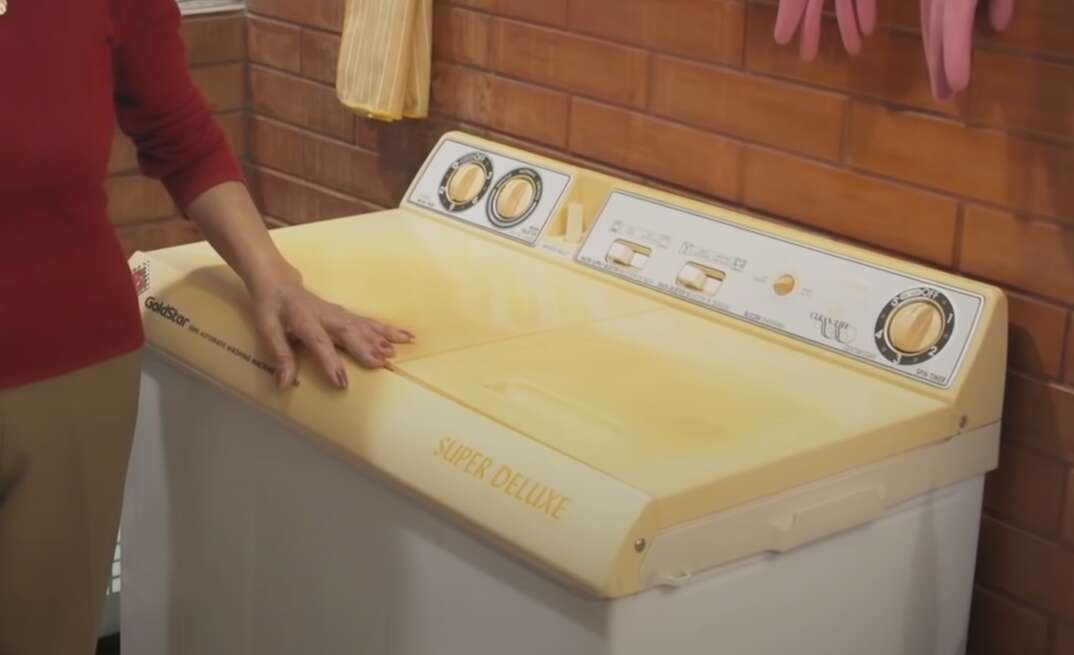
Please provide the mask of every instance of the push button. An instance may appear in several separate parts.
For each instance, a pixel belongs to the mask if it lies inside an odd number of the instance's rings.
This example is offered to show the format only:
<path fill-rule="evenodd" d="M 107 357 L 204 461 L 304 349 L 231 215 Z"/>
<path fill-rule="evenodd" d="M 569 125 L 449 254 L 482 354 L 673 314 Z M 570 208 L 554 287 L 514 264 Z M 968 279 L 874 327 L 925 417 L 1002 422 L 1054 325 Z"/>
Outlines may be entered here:
<path fill-rule="evenodd" d="M 622 240 L 618 240 L 613 243 L 606 256 L 606 260 L 610 263 L 621 266 L 638 269 L 643 268 L 647 262 L 651 253 L 651 249 L 634 243 Z"/>
<path fill-rule="evenodd" d="M 689 262 L 681 269 L 676 281 L 679 286 L 708 295 L 714 295 L 717 291 L 725 278 L 724 272 L 693 262 Z"/>

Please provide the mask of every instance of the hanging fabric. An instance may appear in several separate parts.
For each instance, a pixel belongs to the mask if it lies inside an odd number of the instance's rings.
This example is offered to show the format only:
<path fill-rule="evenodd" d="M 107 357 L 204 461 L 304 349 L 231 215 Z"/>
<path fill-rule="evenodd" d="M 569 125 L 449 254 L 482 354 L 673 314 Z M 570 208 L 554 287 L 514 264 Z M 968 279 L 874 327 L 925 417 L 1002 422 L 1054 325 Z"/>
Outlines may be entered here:
<path fill-rule="evenodd" d="M 383 121 L 394 121 L 404 118 L 425 118 L 428 113 L 430 86 L 432 27 L 432 0 L 347 0 L 337 77 L 337 96 L 341 102 L 359 115 Z"/>

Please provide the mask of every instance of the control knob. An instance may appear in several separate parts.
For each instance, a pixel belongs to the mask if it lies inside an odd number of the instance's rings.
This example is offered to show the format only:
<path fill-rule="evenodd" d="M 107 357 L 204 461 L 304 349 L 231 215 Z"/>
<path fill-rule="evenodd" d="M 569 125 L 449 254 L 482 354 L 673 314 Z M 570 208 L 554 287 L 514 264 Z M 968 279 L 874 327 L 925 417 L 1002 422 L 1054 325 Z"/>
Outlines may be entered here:
<path fill-rule="evenodd" d="M 487 208 L 490 222 L 495 226 L 501 228 L 509 228 L 524 222 L 535 210 L 540 200 L 542 188 L 540 175 L 532 169 L 520 168 L 510 172 L 495 184 L 491 193 L 491 198 Z"/>
<path fill-rule="evenodd" d="M 448 211 L 457 212 L 473 207 L 484 195 L 490 186 L 493 173 L 491 161 L 482 153 L 472 153 L 455 161 L 445 174 L 439 192 L 441 203 Z"/>
<path fill-rule="evenodd" d="M 930 359 L 939 353 L 951 338 L 955 323 L 954 309 L 947 297 L 937 289 L 925 287 L 906 290 L 890 301 L 879 314 L 874 335 L 877 347 L 884 357 L 895 364 L 904 365 L 918 364 Z"/>

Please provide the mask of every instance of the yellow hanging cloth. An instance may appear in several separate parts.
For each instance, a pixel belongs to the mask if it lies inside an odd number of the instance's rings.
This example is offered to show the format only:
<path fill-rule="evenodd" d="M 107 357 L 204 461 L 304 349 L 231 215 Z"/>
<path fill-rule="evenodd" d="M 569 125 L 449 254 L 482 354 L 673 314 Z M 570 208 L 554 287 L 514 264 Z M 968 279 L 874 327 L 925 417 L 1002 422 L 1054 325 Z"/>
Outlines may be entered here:
<path fill-rule="evenodd" d="M 360 115 L 384 121 L 394 121 L 403 118 L 425 118 L 428 113 L 430 86 L 432 27 L 432 0 L 347 0 L 337 77 L 337 95 L 342 103 Z"/>

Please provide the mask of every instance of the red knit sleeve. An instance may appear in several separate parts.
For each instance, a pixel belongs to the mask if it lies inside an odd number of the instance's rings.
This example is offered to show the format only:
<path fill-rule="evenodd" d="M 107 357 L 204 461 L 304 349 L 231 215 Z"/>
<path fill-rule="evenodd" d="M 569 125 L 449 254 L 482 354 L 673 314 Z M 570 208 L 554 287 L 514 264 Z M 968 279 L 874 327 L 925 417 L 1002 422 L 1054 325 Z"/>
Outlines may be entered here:
<path fill-rule="evenodd" d="M 185 47 L 180 34 L 180 14 L 175 0 L 113 0 L 115 28 L 114 48 L 116 109 L 120 128 L 131 137 L 138 149 L 140 169 L 147 176 L 161 179 L 177 205 L 183 210 L 201 193 L 225 181 L 243 181 L 243 175 L 224 135 L 201 93 L 194 84 L 187 69 Z"/>

